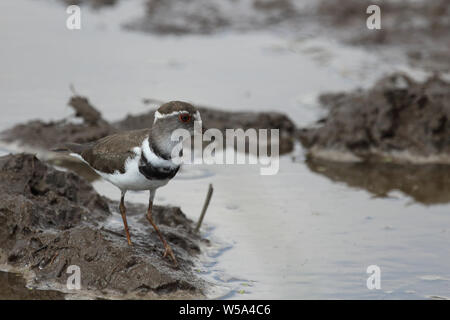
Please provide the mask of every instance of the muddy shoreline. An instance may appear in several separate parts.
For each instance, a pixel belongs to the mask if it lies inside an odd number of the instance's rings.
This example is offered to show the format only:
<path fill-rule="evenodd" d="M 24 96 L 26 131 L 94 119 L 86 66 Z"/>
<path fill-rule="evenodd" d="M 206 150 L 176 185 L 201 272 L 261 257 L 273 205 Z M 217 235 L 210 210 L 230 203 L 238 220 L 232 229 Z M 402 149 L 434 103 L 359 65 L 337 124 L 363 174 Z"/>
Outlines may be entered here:
<path fill-rule="evenodd" d="M 448 265 L 446 204 L 450 203 L 449 95 L 448 74 L 450 67 L 449 1 L 399 1 L 381 0 L 382 30 L 366 29 L 367 2 L 355 0 L 342 3 L 323 1 L 301 8 L 295 0 L 163 0 L 142 0 L 135 8 L 119 0 L 59 0 L 58 10 L 63 13 L 66 4 L 81 4 L 97 27 L 98 35 L 75 43 L 77 48 L 92 48 L 86 60 L 63 54 L 63 63 L 49 63 L 49 68 L 74 60 L 86 66 L 83 70 L 76 63 L 64 76 L 25 64 L 27 72 L 9 67 L 4 101 L 11 111 L 4 123 L 13 127 L 0 133 L 2 142 L 8 144 L 2 151 L 36 152 L 44 163 L 28 155 L 0 157 L 0 241 L 0 280 L 9 283 L 0 289 L 8 298 L 43 299 L 99 298 L 142 299 L 206 298 L 208 273 L 196 269 L 196 260 L 208 257 L 207 243 L 192 232 L 192 224 L 177 207 L 156 207 L 156 220 L 181 261 L 181 269 L 175 271 L 168 260 L 163 260 L 161 244 L 144 217 L 145 206 L 128 203 L 131 232 L 135 247 L 127 247 L 116 202 L 97 195 L 89 185 L 99 177 L 86 166 L 69 158 L 49 158 L 48 150 L 68 141 L 86 143 L 120 131 L 152 127 L 154 100 L 146 99 L 147 113 L 124 116 L 117 121 L 106 121 L 100 111 L 119 113 L 118 105 L 99 105 L 77 94 L 69 101 L 74 116 L 50 122 L 47 117 L 64 113 L 61 93 L 71 81 L 94 89 L 106 102 L 125 97 L 123 105 L 135 104 L 136 94 L 163 96 L 184 94 L 205 101 L 221 101 L 220 92 L 237 96 L 230 100 L 242 106 L 268 105 L 300 118 L 303 111 L 315 115 L 303 105 L 305 90 L 297 86 L 314 79 L 317 71 L 334 72 L 326 59 L 340 65 L 340 49 L 320 45 L 329 40 L 349 51 L 350 59 L 361 47 L 379 58 L 380 70 L 410 70 L 412 75 L 437 73 L 421 81 L 401 73 L 388 75 L 371 84 L 363 82 L 375 68 L 362 68 L 348 78 L 356 78 L 370 87 L 343 92 L 323 93 L 315 106 L 329 113 L 311 127 L 299 128 L 281 112 L 234 112 L 200 106 L 205 128 L 280 128 L 280 154 L 284 154 L 282 173 L 266 186 L 248 172 L 228 176 L 220 169 L 212 172 L 228 194 L 222 193 L 211 218 L 215 236 L 233 241 L 231 258 L 225 262 L 216 256 L 205 269 L 226 282 L 229 277 L 211 270 L 221 268 L 248 283 L 256 282 L 254 288 L 230 283 L 231 294 L 249 291 L 249 298 L 301 296 L 366 298 L 368 294 L 356 279 L 363 267 L 349 268 L 363 260 L 389 261 L 401 287 L 385 288 L 372 297 L 387 298 L 412 297 L 406 290 L 416 290 L 414 297 L 445 296 Z M 204 65 L 177 55 L 170 61 L 172 44 L 161 41 L 163 59 L 135 54 L 154 49 L 160 39 L 175 39 L 186 44 L 178 52 L 195 49 L 192 55 L 202 52 L 194 38 L 228 38 L 227 32 L 237 38 L 219 43 L 241 49 L 239 41 L 251 41 L 257 32 L 272 34 L 261 39 L 276 46 L 268 50 L 263 42 L 256 42 L 255 61 L 265 62 L 248 81 L 281 71 L 298 76 L 278 87 L 262 82 L 255 85 L 246 98 L 240 98 L 230 82 L 241 72 L 250 72 L 242 55 L 236 55 L 229 76 L 216 83 L 202 83 L 202 88 L 217 87 L 218 97 L 187 92 L 184 83 L 170 82 L 172 73 L 184 78 L 198 77 L 214 63 L 223 64 L 226 52 L 213 51 Z M 312 68 L 314 75 L 290 67 L 271 63 L 264 55 L 279 59 L 298 56 L 300 63 L 310 62 L 307 53 L 295 51 L 318 43 L 318 50 L 329 56 Z M 199 196 L 195 180 L 179 198 L 163 195 L 161 200 L 179 203 L 188 212 L 196 212 L 196 204 L 186 202 Z M 66 285 L 68 265 L 80 265 L 82 274 L 82 291 L 68 291 Z M 146 33 L 129 42 L 114 31 L 112 21 L 124 23 L 123 28 Z M 281 223 L 285 233 L 279 250 L 271 250 L 272 243 L 265 240 L 278 237 L 278 229 L 264 227 Z M 108 6 L 117 5 L 121 8 L 105 24 L 100 10 L 87 11 L 104 7 L 108 18 Z M 114 41 L 122 42 L 131 51 L 116 61 Z M 19 60 L 22 47 L 7 41 L 9 47 L 20 51 L 10 53 L 5 61 Z M 49 74 L 42 83 L 46 90 L 35 89 L 34 75 Z M 255 99 L 257 90 L 270 90 L 269 101 Z M 419 282 L 425 271 L 436 278 L 431 285 Z M 48 55 L 37 49 L 35 66 L 40 66 Z M 123 73 L 126 84 L 118 73 L 103 73 L 103 64 Z M 116 197 L 106 184 L 98 183 L 100 192 Z M 302 255 L 290 255 L 299 248 L 284 245 L 302 243 Z M 59 61 L 58 50 L 51 50 L 47 60 Z M 32 115 L 42 118 L 25 123 L 20 122 L 31 118 L 29 111 L 43 108 Z M 54 171 L 48 164 L 78 173 L 85 181 L 74 173 Z M 183 184 L 178 183 L 163 192 L 181 191 Z M 39 33 L 28 32 L 27 41 L 39 39 Z M 346 75 L 336 74 L 345 88 L 348 84 Z M 342 59 L 342 74 L 353 65 Z M 62 44 L 64 34 L 48 33 Z M 99 74 L 95 81 L 84 81 L 89 73 Z M 38 15 L 42 21 L 56 22 L 44 13 Z M 94 43 L 111 49 L 104 52 L 94 48 Z M 303 143 L 304 149 L 293 152 L 298 141 Z M 12 31 L 27 26 L 10 23 Z M 289 157 L 299 157 L 301 163 L 291 163 Z M 239 198 L 242 189 L 248 191 L 248 197 Z M 335 278 L 335 270 L 343 270 L 342 277 Z M 242 221 L 251 227 L 241 232 Z M 139 76 L 147 68 L 151 69 L 148 76 Z M 32 41 L 24 52 L 33 52 Z M 275 41 L 273 34 L 280 34 L 282 41 Z M 50 42 L 43 41 L 43 48 L 51 48 Z M 118 36 L 109 43 L 107 34 Z M 328 280 L 324 288 L 318 277 Z M 265 261 L 259 276 L 255 271 Z M 274 261 L 286 262 L 281 269 Z M 264 242 L 267 250 L 257 251 Z M 143 201 L 146 195 L 133 195 Z M 313 92 L 326 87 L 316 85 Z M 404 264 L 412 269 L 404 273 Z M 440 259 L 429 259 L 431 253 Z M 131 16 L 123 21 L 118 16 Z"/>
<path fill-rule="evenodd" d="M 404 1 L 380 0 L 375 2 L 354 0 L 340 2 L 323 0 L 318 3 L 317 13 L 326 29 L 333 36 L 347 44 L 363 47 L 369 50 L 375 50 L 381 54 L 386 50 L 396 50 L 402 53 L 409 65 L 433 72 L 450 72 L 450 62 L 448 55 L 450 44 L 450 35 L 448 31 L 450 27 L 450 4 L 447 0 L 425 1 Z M 381 30 L 371 30 L 366 27 L 366 19 L 370 16 L 366 12 L 367 7 L 372 4 L 379 5 L 381 13 Z"/>
<path fill-rule="evenodd" d="M 89 183 L 74 173 L 58 171 L 41 162 L 35 156 L 23 154 L 0 157 L 0 222 L 0 264 L 26 275 L 29 287 L 50 289 L 71 293 L 66 287 L 68 266 L 75 265 L 80 268 L 82 290 L 76 294 L 92 298 L 105 298 L 122 297 L 144 299 L 204 298 L 206 283 L 195 275 L 193 269 L 195 258 L 200 252 L 201 243 L 208 244 L 193 231 L 192 222 L 183 214 L 179 208 L 155 206 L 154 211 L 155 222 L 160 225 L 161 230 L 172 247 L 180 264 L 179 268 L 174 268 L 170 261 L 162 258 L 163 250 L 159 239 L 146 222 L 144 215 L 146 208 L 142 205 L 127 204 L 133 243 L 132 247 L 128 246 L 122 229 L 114 227 L 108 222 L 118 216 L 117 209 L 118 203 L 97 194 Z"/>
<path fill-rule="evenodd" d="M 450 164 L 450 83 L 436 74 L 423 81 L 417 81 L 404 73 L 394 73 L 378 80 L 371 88 L 354 90 L 349 92 L 324 93 L 319 96 L 320 107 L 327 110 L 328 114 L 310 127 L 299 128 L 284 114 L 276 112 L 231 112 L 199 106 L 202 117 L 204 129 L 213 128 L 219 129 L 225 138 L 225 129 L 280 129 L 279 151 L 280 155 L 287 154 L 293 151 L 296 141 L 300 141 L 306 149 L 310 157 L 331 161 L 346 162 L 356 162 L 360 161 L 384 163 L 388 162 L 422 164 Z M 73 95 L 68 104 L 74 109 L 74 117 L 80 119 L 76 122 L 70 119 L 48 122 L 41 120 L 33 120 L 23 124 L 19 124 L 0 133 L 0 140 L 10 144 L 18 145 L 19 149 L 30 148 L 37 150 L 48 151 L 66 142 L 87 143 L 117 132 L 138 129 L 151 128 L 154 120 L 154 109 L 142 114 L 128 115 L 121 120 L 110 123 L 103 119 L 101 112 L 85 97 Z M 58 157 L 54 163 L 70 164 L 69 159 Z M 95 176 L 91 171 L 87 176 Z"/>
<path fill-rule="evenodd" d="M 48 151 L 68 142 L 83 143 L 91 142 L 120 131 L 143 129 L 152 127 L 154 120 L 154 109 L 140 115 L 127 115 L 124 119 L 111 123 L 104 120 L 100 112 L 85 96 L 72 96 L 67 104 L 74 110 L 74 117 L 82 120 L 77 122 L 70 119 L 62 119 L 57 121 L 47 122 L 43 120 L 34 120 L 17 125 L 0 133 L 0 140 L 11 144 L 15 144 L 22 148 L 30 147 L 36 150 Z M 199 107 L 204 128 L 215 128 L 221 130 L 225 139 L 225 130 L 241 128 L 245 130 L 252 128 L 257 129 L 280 129 L 279 154 L 285 154 L 291 152 L 294 147 L 296 127 L 292 121 L 284 114 L 277 112 L 231 112 L 204 107 Z"/>
<path fill-rule="evenodd" d="M 447 0 L 423 1 L 409 1 L 379 0 L 375 2 L 355 0 L 340 2 L 325 0 L 305 3 L 292 0 L 211 1 L 197 0 L 186 1 L 174 0 L 148 0 L 143 3 L 143 15 L 122 25 L 126 29 L 160 35 L 175 35 L 179 36 L 192 34 L 209 35 L 227 31 L 242 32 L 269 30 L 285 33 L 324 34 L 343 43 L 381 52 L 385 50 L 398 51 L 411 66 L 433 71 L 450 72 L 448 53 L 450 46 L 450 35 L 448 31 L 450 27 L 450 6 Z M 381 10 L 381 30 L 371 30 L 366 27 L 366 21 L 369 16 L 366 12 L 368 5 L 377 4 Z M 110 6 L 120 2 L 117 0 L 61 0 L 65 3 L 86 4 L 94 8 Z"/>

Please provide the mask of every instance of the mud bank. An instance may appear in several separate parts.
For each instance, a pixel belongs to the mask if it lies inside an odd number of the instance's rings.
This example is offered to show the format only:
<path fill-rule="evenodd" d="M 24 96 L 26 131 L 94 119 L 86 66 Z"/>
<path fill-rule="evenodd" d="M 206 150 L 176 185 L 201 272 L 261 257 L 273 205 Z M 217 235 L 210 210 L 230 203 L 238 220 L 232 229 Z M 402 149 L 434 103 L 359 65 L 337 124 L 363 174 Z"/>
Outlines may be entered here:
<path fill-rule="evenodd" d="M 8 272 L 0 272 L 0 299 L 3 300 L 62 300 L 65 296 L 62 292 L 50 290 L 33 290 L 26 287 L 26 282 L 22 275 L 18 273 Z"/>
<path fill-rule="evenodd" d="M 22 146 L 26 146 L 38 149 L 48 150 L 68 141 L 79 143 L 85 143 L 97 140 L 118 131 L 102 118 L 101 114 L 85 97 L 75 96 L 70 99 L 68 104 L 74 111 L 74 117 L 83 120 L 76 122 L 69 118 L 57 121 L 47 122 L 40 120 L 35 120 L 22 124 L 17 125 L 0 133 L 0 140 L 9 143 L 16 143 Z"/>
<path fill-rule="evenodd" d="M 363 46 L 372 51 L 378 51 L 381 55 L 385 49 L 401 53 L 411 66 L 422 68 L 431 71 L 450 72 L 448 53 L 450 46 L 450 18 L 450 3 L 446 0 L 397 1 L 393 0 L 364 1 L 358 0 L 340 1 L 249 0 L 148 0 L 142 3 L 143 15 L 123 24 L 123 28 L 161 35 L 173 34 L 178 35 L 197 34 L 208 35 L 226 31 L 239 32 L 273 30 L 303 36 L 325 36 L 352 45 Z M 374 4 L 381 8 L 381 29 L 374 30 L 366 28 L 366 21 L 369 16 L 366 11 L 368 7 Z M 85 4 L 95 8 L 114 5 L 119 0 L 60 0 L 66 4 Z"/>
<path fill-rule="evenodd" d="M 64 119 L 54 122 L 46 122 L 42 120 L 34 120 L 24 124 L 19 124 L 0 133 L 0 140 L 9 143 L 14 143 L 24 147 L 31 147 L 38 150 L 49 150 L 65 142 L 85 143 L 97 140 L 103 137 L 119 131 L 151 128 L 153 124 L 154 110 L 138 115 L 129 115 L 124 119 L 113 123 L 109 123 L 103 119 L 101 113 L 85 97 L 75 96 L 70 99 L 69 104 L 75 111 L 75 116 L 83 121 L 74 122 L 70 119 Z M 200 107 L 204 128 L 217 128 L 225 134 L 225 129 L 229 128 L 233 129 L 240 128 L 245 130 L 250 128 L 261 129 L 280 129 L 280 154 L 288 153 L 293 150 L 296 128 L 292 121 L 282 113 L 272 112 L 231 112 L 216 110 L 205 107 Z"/>
<path fill-rule="evenodd" d="M 143 16 L 125 24 L 124 28 L 161 35 L 212 34 L 226 30 L 244 31 L 259 30 L 289 24 L 294 20 L 298 20 L 303 13 L 299 8 L 304 7 L 292 0 L 191 0 L 187 1 L 175 0 L 147 0 L 142 2 Z M 58 0 L 64 4 L 86 5 L 96 9 L 115 5 L 121 0 Z"/>
<path fill-rule="evenodd" d="M 125 28 L 162 35 L 171 34 L 181 35 L 188 34 L 212 34 L 225 31 L 258 31 L 272 29 L 290 33 L 324 35 L 348 44 L 366 47 L 370 50 L 381 51 L 385 49 L 393 49 L 402 53 L 411 65 L 433 71 L 450 71 L 448 53 L 450 46 L 450 18 L 450 4 L 447 0 L 425 1 L 401 1 L 389 0 L 369 1 L 353 0 L 342 2 L 325 0 L 318 2 L 283 0 L 254 0 L 250 1 L 236 0 L 193 0 L 189 1 L 171 0 L 148 0 L 145 5 L 145 15 L 125 24 Z M 366 28 L 366 21 L 369 15 L 366 11 L 371 4 L 377 4 L 381 10 L 381 29 L 374 30 Z"/>
<path fill-rule="evenodd" d="M 280 154 L 285 154 L 293 151 L 296 132 L 297 129 L 293 122 L 284 114 L 276 112 L 230 112 L 204 107 L 198 106 L 202 119 L 202 124 L 205 129 L 212 128 L 220 130 L 225 138 L 225 129 L 236 129 L 240 128 L 244 130 L 252 128 L 257 130 L 262 129 L 279 129 L 280 133 L 279 150 Z M 123 120 L 113 124 L 120 130 L 128 130 L 148 128 L 152 126 L 154 119 L 154 112 L 152 111 L 145 114 L 134 116 L 128 116 Z"/>
<path fill-rule="evenodd" d="M 311 157 L 342 161 L 349 160 L 355 161 L 366 160 L 385 162 L 440 163 L 450 164 L 450 84 L 436 76 L 431 77 L 422 83 L 415 81 L 403 74 L 394 74 L 379 80 L 372 88 L 365 90 L 358 90 L 348 93 L 323 94 L 320 98 L 322 105 L 330 110 L 327 117 L 319 121 L 315 127 L 302 129 L 299 134 L 301 142 L 308 148 Z"/>
<path fill-rule="evenodd" d="M 193 264 L 196 254 L 200 253 L 201 238 L 193 232 L 192 223 L 178 208 L 156 206 L 154 212 L 155 220 L 170 243 L 178 259 L 180 266 L 177 270 L 170 261 L 162 258 L 163 249 L 159 239 L 146 222 L 144 215 L 146 208 L 141 205 L 127 204 L 133 244 L 133 248 L 128 246 L 123 230 L 111 223 L 114 218 L 120 217 L 116 210 L 118 204 L 97 194 L 89 183 L 73 173 L 58 171 L 44 164 L 32 155 L 19 154 L 0 157 L 0 264 L 7 269 L 22 273 L 28 281 L 28 286 L 36 288 L 48 288 L 92 298 L 100 297 L 107 298 L 122 297 L 148 299 L 185 298 L 202 298 L 205 285 L 192 271 Z M 82 291 L 68 291 L 66 287 L 68 275 L 67 268 L 72 265 L 80 266 Z"/>
<path fill-rule="evenodd" d="M 273 0 L 227 1 L 196 0 L 192 1 L 166 0 L 148 0 L 146 3 L 146 15 L 140 19 L 126 24 L 125 27 L 141 31 L 150 32 L 162 35 L 169 34 L 183 35 L 184 34 L 211 34 L 226 30 L 246 31 L 251 30 L 258 30 L 281 25 L 294 18 L 298 18 L 298 10 L 296 10 L 295 2 L 290 0 Z"/>
<path fill-rule="evenodd" d="M 445 0 L 423 1 L 400 1 L 390 0 L 368 1 L 355 0 L 345 1 L 332 1 L 322 0 L 317 7 L 317 14 L 325 27 L 336 37 L 349 44 L 363 46 L 380 51 L 386 48 L 395 48 L 405 53 L 410 64 L 433 71 L 450 71 L 450 62 L 448 55 L 450 44 L 450 18 L 450 2 Z M 381 30 L 371 30 L 366 27 L 366 20 L 369 16 L 366 12 L 367 6 L 377 4 L 381 10 Z"/>

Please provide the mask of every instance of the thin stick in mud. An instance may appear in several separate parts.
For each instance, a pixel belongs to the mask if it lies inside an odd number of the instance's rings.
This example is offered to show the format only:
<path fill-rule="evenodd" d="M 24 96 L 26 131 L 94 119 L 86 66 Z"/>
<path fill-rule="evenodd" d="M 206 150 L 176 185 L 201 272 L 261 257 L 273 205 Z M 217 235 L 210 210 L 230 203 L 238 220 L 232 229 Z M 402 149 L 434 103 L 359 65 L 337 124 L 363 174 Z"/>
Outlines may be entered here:
<path fill-rule="evenodd" d="M 195 229 L 195 232 L 199 232 L 199 230 L 203 221 L 205 215 L 211 199 L 213 192 L 213 188 L 212 184 L 209 184 L 209 187 L 206 199 L 205 200 L 201 214 L 197 223 L 197 225 Z"/>

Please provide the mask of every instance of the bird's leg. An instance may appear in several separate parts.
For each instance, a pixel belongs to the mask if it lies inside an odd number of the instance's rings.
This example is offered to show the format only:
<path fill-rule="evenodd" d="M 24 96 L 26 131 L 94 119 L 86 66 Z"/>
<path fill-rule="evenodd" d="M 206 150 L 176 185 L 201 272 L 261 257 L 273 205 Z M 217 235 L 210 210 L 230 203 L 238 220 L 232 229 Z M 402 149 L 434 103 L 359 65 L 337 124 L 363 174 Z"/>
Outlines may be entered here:
<path fill-rule="evenodd" d="M 123 221 L 124 227 L 126 234 L 127 240 L 129 245 L 131 246 L 132 244 L 129 232 L 126 215 L 126 208 L 124 203 L 125 193 L 127 192 L 122 192 L 120 204 L 120 206 L 119 206 Z"/>
<path fill-rule="evenodd" d="M 165 239 L 157 226 L 154 222 L 152 218 L 152 211 L 154 195 L 155 191 L 150 191 L 151 193 L 150 197 L 148 210 L 147 214 L 147 218 L 150 223 L 153 227 L 154 229 L 157 233 L 160 239 L 164 246 L 165 250 L 163 257 L 165 258 L 169 255 L 173 262 L 174 262 L 175 266 L 178 266 L 178 263 L 172 250 L 170 246 Z"/>

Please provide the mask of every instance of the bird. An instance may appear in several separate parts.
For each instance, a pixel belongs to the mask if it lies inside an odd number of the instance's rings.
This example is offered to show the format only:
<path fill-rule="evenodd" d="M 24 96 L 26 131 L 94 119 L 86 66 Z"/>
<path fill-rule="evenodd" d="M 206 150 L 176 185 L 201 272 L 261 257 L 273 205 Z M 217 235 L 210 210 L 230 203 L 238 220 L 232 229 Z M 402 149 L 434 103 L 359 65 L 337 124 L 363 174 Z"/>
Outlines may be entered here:
<path fill-rule="evenodd" d="M 172 152 L 179 141 L 173 141 L 171 137 L 173 131 L 179 129 L 186 129 L 192 137 L 195 133 L 196 128 L 201 128 L 201 119 L 200 112 L 191 104 L 181 101 L 171 101 L 161 105 L 154 113 L 154 122 L 151 128 L 123 132 L 107 136 L 96 141 L 83 144 L 66 143 L 52 151 L 67 152 L 72 156 L 79 159 L 90 167 L 102 178 L 119 188 L 121 192 L 121 198 L 119 208 L 122 218 L 128 244 L 132 246 L 126 215 L 125 196 L 128 191 L 149 191 L 149 203 L 146 217 L 158 235 L 164 247 L 163 259 L 169 256 L 176 267 L 178 263 L 172 249 L 153 220 L 152 213 L 153 203 L 157 189 L 166 185 L 178 172 L 181 164 L 172 158 Z M 194 127 L 194 122 L 198 122 L 200 126 Z"/>

